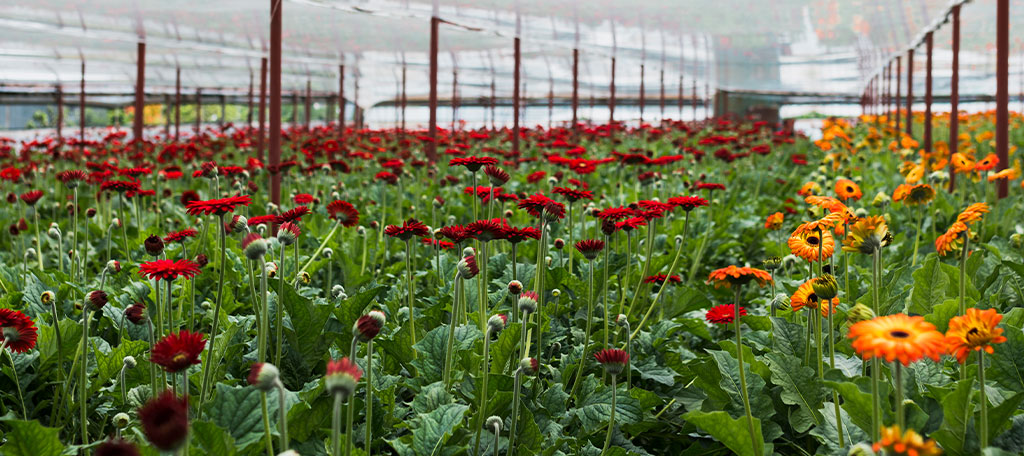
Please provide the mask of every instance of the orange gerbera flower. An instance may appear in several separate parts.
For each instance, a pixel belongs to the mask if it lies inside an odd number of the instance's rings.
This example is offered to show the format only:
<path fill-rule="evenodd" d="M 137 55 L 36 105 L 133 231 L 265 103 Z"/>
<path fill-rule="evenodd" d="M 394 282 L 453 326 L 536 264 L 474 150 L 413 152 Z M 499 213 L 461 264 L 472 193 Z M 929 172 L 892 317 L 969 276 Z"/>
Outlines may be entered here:
<path fill-rule="evenodd" d="M 968 173 L 974 170 L 975 162 L 971 160 L 964 154 L 957 152 L 959 153 L 954 153 L 951 157 L 952 164 L 956 172 L 963 173 Z"/>
<path fill-rule="evenodd" d="M 773 281 L 771 274 L 764 270 L 748 267 L 738 267 L 730 264 L 730 266 L 712 271 L 709 276 L 708 283 L 714 283 L 716 288 L 722 285 L 728 287 L 733 284 L 740 285 L 755 281 L 762 287 L 766 284 Z"/>
<path fill-rule="evenodd" d="M 998 165 L 999 161 L 998 157 L 995 153 L 991 153 L 981 160 L 975 165 L 975 169 L 979 171 L 988 171 L 994 168 Z"/>
<path fill-rule="evenodd" d="M 810 222 L 806 222 L 798 227 L 798 230 L 803 229 L 809 231 L 826 231 L 830 230 L 838 224 L 840 224 L 844 221 L 846 213 L 840 212 L 831 212 L 820 219 Z"/>
<path fill-rule="evenodd" d="M 863 196 L 862 191 L 856 183 L 848 179 L 838 179 L 835 184 L 835 191 L 839 198 L 843 200 L 853 199 L 858 200 Z"/>
<path fill-rule="evenodd" d="M 919 184 L 911 187 L 904 200 L 904 204 L 914 206 L 926 204 L 934 198 L 935 192 L 931 186 L 927 184 Z"/>
<path fill-rule="evenodd" d="M 1015 168 L 1008 168 L 992 174 L 987 177 L 988 181 L 991 182 L 1002 179 L 1011 180 L 1018 178 L 1020 174 Z"/>
<path fill-rule="evenodd" d="M 902 148 L 907 149 L 914 149 L 919 147 L 919 143 L 908 135 L 904 134 L 901 139 L 900 144 Z"/>
<path fill-rule="evenodd" d="M 926 440 L 920 435 L 913 430 L 908 429 L 902 434 L 899 426 L 893 426 L 891 427 L 882 427 L 881 430 L 880 440 L 872 445 L 873 451 L 878 452 L 885 449 L 884 454 L 898 456 L 941 456 L 943 453 L 933 440 Z"/>
<path fill-rule="evenodd" d="M 903 314 L 876 317 L 876 318 L 859 322 L 850 327 L 848 338 L 853 339 L 852 346 L 863 359 L 882 358 L 889 362 L 898 360 L 906 366 L 925 357 L 938 361 L 945 350 L 944 337 L 932 324 L 927 322 L 920 316 L 908 316 Z"/>
<path fill-rule="evenodd" d="M 822 255 L 826 257 L 831 257 L 834 252 L 835 243 L 832 235 L 830 231 L 826 230 L 820 232 L 804 228 L 805 224 L 800 226 L 788 239 L 787 244 L 793 254 L 808 261 L 818 261 L 819 247 L 820 246 Z"/>
<path fill-rule="evenodd" d="M 970 352 L 984 350 L 991 355 L 994 351 L 991 344 L 1002 343 L 1007 340 L 1002 334 L 1003 330 L 996 327 L 1004 316 L 993 309 L 981 310 L 974 308 L 967 308 L 965 315 L 953 317 L 949 322 L 949 326 L 945 336 L 945 340 L 949 353 L 957 358 L 958 362 L 962 364 L 966 361 Z"/>
<path fill-rule="evenodd" d="M 841 249 L 847 252 L 857 252 L 865 254 L 873 254 L 877 250 L 890 244 L 892 240 L 892 236 L 888 228 L 884 217 L 880 216 L 869 216 L 859 219 L 850 226 L 850 232 L 842 241 L 843 245 Z"/>
<path fill-rule="evenodd" d="M 815 293 L 813 289 L 813 284 L 814 278 L 801 284 L 791 297 L 791 308 L 794 312 L 799 311 L 805 308 L 816 309 L 820 309 L 822 317 L 827 317 L 829 310 L 834 314 L 836 306 L 839 306 L 839 298 L 835 297 L 830 302 L 823 302 Z"/>
<path fill-rule="evenodd" d="M 936 250 L 938 254 L 943 256 L 954 250 L 959 249 L 963 242 L 959 234 L 969 229 L 966 224 L 962 222 L 955 222 L 945 233 L 937 237 L 935 244 Z"/>
<path fill-rule="evenodd" d="M 797 191 L 798 195 L 803 196 L 813 195 L 820 192 L 821 188 L 819 184 L 815 182 L 807 182 L 803 184 L 798 192 Z"/>
<path fill-rule="evenodd" d="M 920 164 L 911 167 L 905 178 L 907 183 L 914 184 L 918 182 L 922 179 L 924 175 L 925 169 L 924 165 Z"/>
<path fill-rule="evenodd" d="M 784 219 L 784 214 L 781 212 L 777 212 L 768 216 L 765 223 L 765 228 L 772 231 L 780 229 L 783 223 Z"/>
<path fill-rule="evenodd" d="M 911 188 L 913 188 L 913 186 L 909 184 L 900 184 L 894 191 L 892 197 L 893 202 L 898 202 L 902 200 L 908 196 Z"/>
<path fill-rule="evenodd" d="M 990 211 L 990 209 L 987 203 L 981 202 L 972 204 L 957 216 L 957 222 L 962 222 L 969 225 L 981 219 L 984 214 Z"/>

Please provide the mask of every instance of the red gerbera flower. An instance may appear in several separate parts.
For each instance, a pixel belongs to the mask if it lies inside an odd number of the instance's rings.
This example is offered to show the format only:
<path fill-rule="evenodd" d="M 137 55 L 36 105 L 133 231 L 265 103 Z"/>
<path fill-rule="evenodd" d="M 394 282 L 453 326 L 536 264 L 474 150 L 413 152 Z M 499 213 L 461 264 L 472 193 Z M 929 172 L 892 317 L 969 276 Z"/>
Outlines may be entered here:
<path fill-rule="evenodd" d="M 192 201 L 186 204 L 186 212 L 190 215 L 197 215 L 201 214 L 210 215 L 221 215 L 234 211 L 237 206 L 248 206 L 251 202 L 251 198 L 247 195 L 242 195 L 219 199 L 206 200 L 204 201 L 200 200 Z"/>
<path fill-rule="evenodd" d="M 345 227 L 351 227 L 357 225 L 359 218 L 359 212 L 351 203 L 341 200 L 335 200 L 328 204 L 327 208 L 330 218 L 335 219 Z"/>
<path fill-rule="evenodd" d="M 75 187 L 82 181 L 87 180 L 87 174 L 81 170 L 66 170 L 57 174 L 56 178 L 69 188 Z"/>
<path fill-rule="evenodd" d="M 552 192 L 556 194 L 561 195 L 570 202 L 574 202 L 583 199 L 593 200 L 593 193 L 588 190 L 578 190 L 565 187 L 554 187 Z"/>
<path fill-rule="evenodd" d="M 492 185 L 499 186 L 504 184 L 510 180 L 510 176 L 507 172 L 493 165 L 489 165 L 485 168 L 484 173 L 489 179 Z"/>
<path fill-rule="evenodd" d="M 467 231 L 471 233 L 473 237 L 483 242 L 499 239 L 503 239 L 505 236 L 504 226 L 507 223 L 502 219 L 493 219 L 489 220 L 479 220 L 473 222 L 466 226 Z"/>
<path fill-rule="evenodd" d="M 33 190 L 27 192 L 20 195 L 20 199 L 24 202 L 30 206 L 33 206 L 43 197 L 44 193 L 40 190 Z"/>
<path fill-rule="evenodd" d="M 697 190 L 725 190 L 725 186 L 723 184 L 715 183 L 709 183 L 701 182 L 696 185 Z"/>
<path fill-rule="evenodd" d="M 680 196 L 669 198 L 668 203 L 673 206 L 682 208 L 684 211 L 688 212 L 696 208 L 696 207 L 707 206 L 709 202 L 705 199 L 697 196 Z"/>
<path fill-rule="evenodd" d="M 470 157 L 464 157 L 454 158 L 449 161 L 449 167 L 459 166 L 463 166 L 472 172 L 477 172 L 481 167 L 489 165 L 498 165 L 498 159 L 491 157 L 482 157 L 472 156 Z"/>
<path fill-rule="evenodd" d="M 162 367 L 166 372 L 173 373 L 179 372 L 193 365 L 200 363 L 199 356 L 205 348 L 207 342 L 202 333 L 193 333 L 187 330 L 182 330 L 177 333 L 170 333 L 152 347 L 150 361 Z"/>
<path fill-rule="evenodd" d="M 667 276 L 664 274 L 657 274 L 655 275 L 649 276 L 644 279 L 645 283 L 652 283 L 664 284 L 666 281 L 670 283 L 681 283 L 681 277 L 678 275 Z"/>
<path fill-rule="evenodd" d="M 548 174 L 544 171 L 537 171 L 532 173 L 527 176 L 527 183 L 535 183 L 543 179 Z"/>
<path fill-rule="evenodd" d="M 379 171 L 375 176 L 375 180 L 382 181 L 388 184 L 392 185 L 397 184 L 399 178 L 395 174 L 388 171 Z"/>
<path fill-rule="evenodd" d="M 96 449 L 95 456 L 140 456 L 141 454 L 135 444 L 119 438 L 111 438 L 100 444 Z"/>
<path fill-rule="evenodd" d="M 353 393 L 358 382 L 362 375 L 362 370 L 347 357 L 337 361 L 328 361 L 325 378 L 325 384 L 327 391 L 331 394 L 340 394 L 345 399 Z"/>
<path fill-rule="evenodd" d="M 630 208 L 622 207 L 618 207 L 616 208 L 610 208 L 600 211 L 597 215 L 597 217 L 603 220 L 608 220 L 617 221 L 631 217 L 635 215 L 636 211 Z"/>
<path fill-rule="evenodd" d="M 37 329 L 30 317 L 19 311 L 8 309 L 0 309 L 0 338 L 5 346 L 15 353 L 23 353 L 35 347 L 37 339 Z"/>
<path fill-rule="evenodd" d="M 397 237 L 402 240 L 408 240 L 415 236 L 423 237 L 429 235 L 429 230 L 427 226 L 416 219 L 411 218 L 403 222 L 403 226 L 393 225 L 388 225 L 385 229 L 385 234 L 392 237 Z"/>
<path fill-rule="evenodd" d="M 169 260 L 161 259 L 148 262 L 145 262 L 140 265 L 139 274 L 152 280 L 173 280 L 179 277 L 184 277 L 190 279 L 199 273 L 200 269 L 199 265 L 189 260 Z"/>
<path fill-rule="evenodd" d="M 440 228 L 439 233 L 442 237 L 449 239 L 453 243 L 458 244 L 473 237 L 472 233 L 466 229 L 466 227 L 458 225 L 450 225 Z"/>
<path fill-rule="evenodd" d="M 139 191 L 141 186 L 139 182 L 131 181 L 124 181 L 108 180 L 101 183 L 101 191 L 115 191 L 121 193 L 130 192 L 135 192 Z"/>
<path fill-rule="evenodd" d="M 619 349 L 604 349 L 594 354 L 598 362 L 601 363 L 608 373 L 614 376 L 622 372 L 629 360 L 629 354 L 623 350 Z"/>
<path fill-rule="evenodd" d="M 537 193 L 519 201 L 517 207 L 521 209 L 525 209 L 531 216 L 537 217 L 541 216 L 546 205 L 555 201 L 541 193 Z"/>
<path fill-rule="evenodd" d="M 575 245 L 576 250 L 580 252 L 587 260 L 594 260 L 603 249 L 605 245 L 604 241 L 595 239 L 580 240 Z"/>
<path fill-rule="evenodd" d="M 186 228 L 186 229 L 179 231 L 168 233 L 163 239 L 164 243 L 183 242 L 188 238 L 197 236 L 198 232 L 192 228 Z"/>
<path fill-rule="evenodd" d="M 293 197 L 293 201 L 295 204 L 304 205 L 314 202 L 314 198 L 312 195 L 305 193 L 301 193 L 297 194 Z"/>
<path fill-rule="evenodd" d="M 256 226 L 262 224 L 266 224 L 264 225 L 275 223 L 278 217 L 274 215 L 261 215 L 259 216 L 254 216 L 247 219 L 247 226 Z"/>
<path fill-rule="evenodd" d="M 186 190 L 182 192 L 180 199 L 181 204 L 187 206 L 190 202 L 199 200 L 199 196 L 197 192 L 193 190 Z"/>
<path fill-rule="evenodd" d="M 706 314 L 706 319 L 709 323 L 720 324 L 728 324 L 733 323 L 735 316 L 735 304 L 726 304 L 722 305 L 716 306 L 708 310 Z M 746 309 L 743 307 L 739 307 L 739 315 L 743 316 L 747 315 Z"/>
<path fill-rule="evenodd" d="M 532 227 L 517 228 L 507 224 L 504 227 L 506 240 L 514 244 L 524 241 L 527 239 L 540 239 L 541 233 L 539 229 Z"/>
<path fill-rule="evenodd" d="M 304 216 L 310 213 L 309 209 L 305 206 L 298 206 L 281 214 L 277 217 L 276 222 L 280 224 L 288 222 L 293 222 L 301 221 L 302 216 Z"/>
<path fill-rule="evenodd" d="M 641 207 L 649 211 L 668 212 L 672 210 L 674 206 L 670 204 L 652 200 L 640 200 L 637 204 Z"/>
<path fill-rule="evenodd" d="M 185 441 L 188 434 L 189 425 L 188 420 L 188 397 L 177 397 L 171 390 L 167 390 L 159 396 L 148 401 L 138 412 L 139 420 L 147 439 L 156 447 L 165 451 L 173 451 L 180 447 Z"/>
<path fill-rule="evenodd" d="M 450 250 L 454 248 L 455 244 L 449 241 L 437 240 L 427 237 L 421 238 L 421 243 L 428 246 L 435 247 L 442 250 Z"/>
<path fill-rule="evenodd" d="M 628 232 L 641 226 L 647 225 L 647 220 L 642 217 L 632 217 L 625 220 L 616 223 L 615 226 L 617 230 L 624 230 Z"/>

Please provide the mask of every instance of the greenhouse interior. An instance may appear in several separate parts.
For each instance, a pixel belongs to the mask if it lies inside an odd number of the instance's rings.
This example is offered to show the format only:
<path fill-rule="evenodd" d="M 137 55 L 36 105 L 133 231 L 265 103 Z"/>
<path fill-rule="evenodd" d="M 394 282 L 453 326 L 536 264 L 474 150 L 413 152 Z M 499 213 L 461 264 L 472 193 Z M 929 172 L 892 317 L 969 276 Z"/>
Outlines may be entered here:
<path fill-rule="evenodd" d="M 0 4 L 0 182 L 7 199 L 0 215 L 8 233 L 0 237 L 0 456 L 316 456 L 983 455 L 1024 455 L 1024 184 L 1018 147 L 1024 143 L 1024 36 L 1024 0 L 565 0 L 177 0 L 6 0 Z"/>

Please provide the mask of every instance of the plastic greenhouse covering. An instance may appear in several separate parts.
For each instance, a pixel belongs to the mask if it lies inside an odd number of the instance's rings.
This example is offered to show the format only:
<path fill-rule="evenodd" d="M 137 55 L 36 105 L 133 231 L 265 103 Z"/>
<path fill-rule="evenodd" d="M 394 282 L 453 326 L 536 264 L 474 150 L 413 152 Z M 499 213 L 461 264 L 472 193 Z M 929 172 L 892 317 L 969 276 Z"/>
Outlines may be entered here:
<path fill-rule="evenodd" d="M 438 88 L 442 101 L 456 96 L 464 105 L 489 96 L 508 97 L 512 93 L 513 37 L 521 37 L 524 98 L 563 97 L 572 91 L 572 51 L 580 49 L 580 98 L 609 96 L 614 56 L 616 97 L 624 100 L 637 99 L 642 86 L 648 100 L 656 100 L 663 90 L 673 97 L 679 90 L 706 100 L 716 91 L 750 92 L 776 98 L 804 95 L 823 100 L 855 102 L 866 82 L 892 57 L 921 42 L 921 32 L 948 18 L 949 0 L 785 0 L 769 1 L 729 0 L 582 1 L 500 0 L 283 0 L 283 82 L 284 95 L 307 88 L 321 95 L 337 93 L 340 64 L 346 65 L 345 98 L 366 109 L 399 98 L 404 70 L 408 100 L 424 100 L 429 90 L 428 57 L 431 15 L 441 17 Z M 135 77 L 136 42 L 147 43 L 145 93 L 154 95 L 174 93 L 176 70 L 180 68 L 183 91 L 244 96 L 253 77 L 259 78 L 260 58 L 267 55 L 269 10 L 267 1 L 237 0 L 207 1 L 185 0 L 5 0 L 0 6 L 0 94 L 52 94 L 58 84 L 66 95 L 78 92 L 82 60 L 86 63 L 85 87 L 92 100 L 130 103 Z M 995 53 L 994 44 L 995 0 L 976 0 L 963 5 L 960 94 L 983 96 L 994 94 Z M 940 27 L 935 34 L 935 94 L 948 94 L 950 27 Z M 1019 38 L 1010 62 L 1010 90 L 1018 93 L 1023 82 Z M 1010 28 L 1024 24 L 1024 1 L 1014 0 Z M 915 76 L 924 79 L 924 58 L 915 60 Z"/>

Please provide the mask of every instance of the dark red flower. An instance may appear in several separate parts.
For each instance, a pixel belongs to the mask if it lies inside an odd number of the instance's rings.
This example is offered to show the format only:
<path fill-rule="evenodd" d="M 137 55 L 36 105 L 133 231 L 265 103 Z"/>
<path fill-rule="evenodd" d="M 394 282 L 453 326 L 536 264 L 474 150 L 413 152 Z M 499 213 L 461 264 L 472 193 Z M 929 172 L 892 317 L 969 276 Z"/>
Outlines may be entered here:
<path fill-rule="evenodd" d="M 178 398 L 171 390 L 166 390 L 159 396 L 148 401 L 137 413 L 145 435 L 149 442 L 159 449 L 166 451 L 172 451 L 178 449 L 186 440 L 189 428 L 188 415 L 188 401 L 187 397 Z"/>
<path fill-rule="evenodd" d="M 101 191 L 115 191 L 120 193 L 131 192 L 135 192 L 139 191 L 141 186 L 139 182 L 131 181 L 126 181 L 108 180 L 101 183 Z"/>
<path fill-rule="evenodd" d="M 385 183 L 393 185 L 398 183 L 398 176 L 388 171 L 379 171 L 375 176 L 375 180 L 384 181 Z"/>
<path fill-rule="evenodd" d="M 118 438 L 117 439 L 111 438 L 100 444 L 96 449 L 94 455 L 97 456 L 140 456 L 141 454 L 136 446 L 129 441 Z"/>
<path fill-rule="evenodd" d="M 384 321 L 384 314 L 378 311 L 374 311 L 369 314 L 361 316 L 354 325 L 354 332 L 361 341 L 365 342 L 373 339 L 380 332 L 383 327 Z"/>
<path fill-rule="evenodd" d="M 237 206 L 248 206 L 251 202 L 251 198 L 247 195 L 241 195 L 221 199 L 201 200 L 192 201 L 186 204 L 186 212 L 190 215 L 197 215 L 201 214 L 210 215 L 221 215 L 234 211 Z"/>
<path fill-rule="evenodd" d="M 146 321 L 146 308 L 145 303 L 137 302 L 126 308 L 124 312 L 125 316 L 128 320 L 134 324 L 140 324 Z"/>
<path fill-rule="evenodd" d="M 647 220 L 642 217 L 632 217 L 625 220 L 616 223 L 616 230 L 624 230 L 628 232 L 632 230 L 640 227 L 646 225 Z"/>
<path fill-rule="evenodd" d="M 608 220 L 617 221 L 631 217 L 636 216 L 636 211 L 630 208 L 622 207 L 618 207 L 616 208 L 610 208 L 600 211 L 597 215 L 597 217 L 603 220 Z"/>
<path fill-rule="evenodd" d="M 314 202 L 314 197 L 312 195 L 305 193 L 300 193 L 293 196 L 293 201 L 295 204 L 304 205 Z"/>
<path fill-rule="evenodd" d="M 489 165 L 484 168 L 484 173 L 489 179 L 492 185 L 497 186 L 503 185 L 509 181 L 510 176 L 507 172 L 493 165 Z"/>
<path fill-rule="evenodd" d="M 344 227 L 351 227 L 357 225 L 359 218 L 359 212 L 351 203 L 341 200 L 335 200 L 328 204 L 326 209 L 331 219 L 337 219 Z"/>
<path fill-rule="evenodd" d="M 86 180 L 88 176 L 83 170 L 66 170 L 57 174 L 57 179 L 63 183 L 66 187 L 71 188 L 77 187 L 81 181 Z"/>
<path fill-rule="evenodd" d="M 629 354 L 623 350 L 619 349 L 604 349 L 594 354 L 598 362 L 601 363 L 608 373 L 614 376 L 622 372 L 629 360 Z"/>
<path fill-rule="evenodd" d="M 725 190 L 725 185 L 717 183 L 711 183 L 701 182 L 696 185 L 697 190 L 707 190 L 711 191 L 716 190 Z"/>
<path fill-rule="evenodd" d="M 535 183 L 543 179 L 548 174 L 544 171 L 537 171 L 532 173 L 527 176 L 527 183 Z"/>
<path fill-rule="evenodd" d="M 439 234 L 454 243 L 458 244 L 473 237 L 472 233 L 466 229 L 466 227 L 458 225 L 448 225 L 450 226 L 445 226 L 439 229 Z"/>
<path fill-rule="evenodd" d="M 587 260 L 594 260 L 603 249 L 605 245 L 604 241 L 595 239 L 579 240 L 575 245 L 576 250 L 580 252 Z"/>
<path fill-rule="evenodd" d="M 160 255 L 163 251 L 164 247 L 164 243 L 160 237 L 155 235 L 149 235 L 144 241 L 144 248 L 146 252 L 150 255 L 155 257 Z"/>
<path fill-rule="evenodd" d="M 437 248 L 443 250 L 450 250 L 454 248 L 455 244 L 449 241 L 437 240 L 427 237 L 421 238 L 421 244 Z"/>
<path fill-rule="evenodd" d="M 681 277 L 677 275 L 667 276 L 664 274 L 658 274 L 649 276 L 644 279 L 644 283 L 659 284 L 664 284 L 666 281 L 670 283 L 676 284 L 681 283 Z"/>
<path fill-rule="evenodd" d="M 182 192 L 180 199 L 182 205 L 187 206 L 190 202 L 199 200 L 199 196 L 197 192 L 193 190 L 186 190 Z"/>
<path fill-rule="evenodd" d="M 44 193 L 40 190 L 32 190 L 27 192 L 20 195 L 20 199 L 28 205 L 33 206 L 43 197 Z"/>
<path fill-rule="evenodd" d="M 540 239 L 541 233 L 539 229 L 532 227 L 526 227 L 520 228 L 505 224 L 504 228 L 506 240 L 514 244 L 524 241 L 527 239 Z"/>
<path fill-rule="evenodd" d="M 198 233 L 196 229 L 190 228 L 186 228 L 186 229 L 179 231 L 168 233 L 162 240 L 166 243 L 183 242 L 188 238 L 195 237 Z"/>
<path fill-rule="evenodd" d="M 273 223 L 277 220 L 277 216 L 273 215 L 263 215 L 259 216 L 254 216 L 247 219 L 247 225 L 251 227 L 256 226 L 261 224 L 268 225 Z"/>
<path fill-rule="evenodd" d="M 145 262 L 140 265 L 139 274 L 152 280 L 174 280 L 180 277 L 184 277 L 189 280 L 200 272 L 200 266 L 189 260 L 171 260 L 159 259 L 149 262 Z"/>
<path fill-rule="evenodd" d="M 708 310 L 706 314 L 706 319 L 709 323 L 722 324 L 728 324 L 733 323 L 735 316 L 735 304 L 726 304 L 722 305 L 716 306 Z M 740 307 L 739 310 L 739 315 L 743 316 L 747 314 L 746 308 Z"/>
<path fill-rule="evenodd" d="M 640 200 L 637 204 L 644 209 L 651 211 L 665 212 L 669 212 L 675 207 L 672 205 L 667 203 L 663 203 L 659 201 L 649 200 Z"/>
<path fill-rule="evenodd" d="M 688 212 L 697 207 L 705 206 L 709 205 L 706 199 L 696 196 L 679 196 L 669 198 L 668 203 L 673 206 L 682 208 L 684 211 Z"/>
<path fill-rule="evenodd" d="M 429 230 L 427 226 L 416 219 L 411 218 L 403 222 L 403 226 L 393 225 L 388 225 L 385 229 L 385 234 L 392 237 L 397 237 L 402 240 L 408 240 L 415 236 L 423 237 L 429 235 Z"/>
<path fill-rule="evenodd" d="M 182 330 L 177 333 L 170 333 L 152 347 L 150 361 L 160 366 L 167 372 L 174 373 L 179 372 L 193 365 L 200 363 L 199 356 L 205 348 L 207 342 L 202 333 L 193 333 L 187 330 Z"/>
<path fill-rule="evenodd" d="M 493 219 L 489 220 L 480 220 L 469 223 L 466 228 L 475 238 L 483 242 L 499 239 L 503 239 L 505 236 L 504 226 L 507 223 L 502 219 Z"/>
<path fill-rule="evenodd" d="M 481 167 L 489 165 L 498 165 L 498 159 L 491 157 L 483 157 L 471 156 L 469 157 L 464 157 L 454 158 L 449 161 L 449 167 L 459 166 L 463 166 L 472 172 L 477 172 Z"/>
<path fill-rule="evenodd" d="M 565 187 L 554 187 L 552 191 L 554 193 L 562 196 L 571 203 L 583 199 L 593 200 L 593 193 L 588 190 L 578 190 Z"/>
<path fill-rule="evenodd" d="M 545 218 L 549 221 L 555 221 L 564 218 L 566 214 L 565 206 L 561 203 L 551 201 L 544 206 L 543 214 Z"/>
<path fill-rule="evenodd" d="M 37 329 L 30 317 L 19 311 L 4 308 L 0 310 L 0 337 L 3 342 L 12 352 L 19 353 L 23 353 L 35 347 L 37 339 Z"/>
<path fill-rule="evenodd" d="M 309 209 L 305 206 L 298 206 L 279 215 L 276 220 L 277 224 L 282 224 L 288 222 L 293 222 L 301 221 L 302 216 L 304 216 L 310 213 Z"/>

